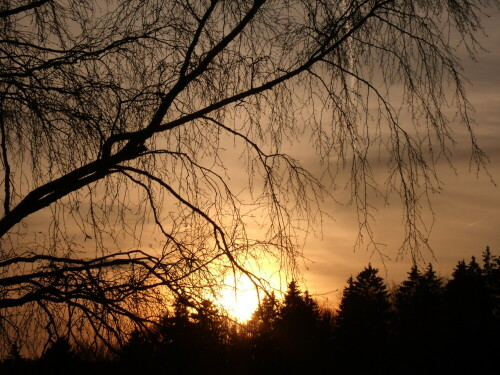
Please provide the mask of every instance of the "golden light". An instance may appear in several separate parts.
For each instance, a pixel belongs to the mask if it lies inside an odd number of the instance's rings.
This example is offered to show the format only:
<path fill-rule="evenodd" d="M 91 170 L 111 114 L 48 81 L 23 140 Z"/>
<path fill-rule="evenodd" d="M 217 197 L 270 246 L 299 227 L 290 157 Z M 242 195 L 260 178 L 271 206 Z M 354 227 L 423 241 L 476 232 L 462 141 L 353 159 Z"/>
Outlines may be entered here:
<path fill-rule="evenodd" d="M 235 279 L 233 275 L 229 275 L 226 280 L 226 286 L 222 289 L 219 303 L 231 316 L 241 322 L 249 321 L 253 313 L 257 309 L 258 303 L 258 295 L 255 286 L 246 275 L 240 276 Z"/>
<path fill-rule="evenodd" d="M 221 307 L 233 318 L 242 323 L 248 321 L 257 309 L 259 304 L 259 298 L 264 298 L 266 292 L 261 289 L 258 291 L 253 281 L 244 273 L 237 271 L 236 273 L 230 272 L 225 275 L 216 303 Z M 257 256 L 253 259 L 247 259 L 242 266 L 258 279 L 258 284 L 269 292 L 273 291 L 278 293 L 283 290 L 283 286 L 286 286 L 286 275 L 282 270 L 276 259 L 268 253 L 257 249 L 254 255 Z"/>

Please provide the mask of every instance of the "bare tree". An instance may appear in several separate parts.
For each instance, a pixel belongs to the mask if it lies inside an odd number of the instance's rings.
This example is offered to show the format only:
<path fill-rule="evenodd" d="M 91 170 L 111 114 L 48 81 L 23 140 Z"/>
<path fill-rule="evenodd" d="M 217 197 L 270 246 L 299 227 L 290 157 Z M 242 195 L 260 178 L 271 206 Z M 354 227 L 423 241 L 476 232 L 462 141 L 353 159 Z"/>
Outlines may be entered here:
<path fill-rule="evenodd" d="M 0 5 L 0 116 L 3 214 L 0 220 L 0 327 L 3 344 L 63 336 L 77 340 L 84 330 L 90 341 L 114 343 L 133 325 L 155 320 L 169 294 L 185 298 L 194 305 L 216 290 L 227 272 L 248 272 L 247 264 L 267 253 L 289 269 L 300 252 L 297 241 L 321 212 L 320 204 L 324 186 L 285 150 L 290 141 L 308 138 L 325 170 L 333 176 L 340 170 L 350 171 L 348 185 L 359 215 L 360 232 L 371 238 L 370 217 L 373 194 L 397 193 L 403 201 L 407 232 L 402 248 L 415 250 L 428 239 L 421 211 L 429 193 L 440 186 L 434 167 L 439 158 L 449 159 L 452 142 L 448 112 L 450 103 L 470 135 L 473 160 L 482 166 L 486 158 L 477 146 L 454 46 L 461 42 L 474 55 L 481 12 L 498 1 L 372 0 L 199 0 L 127 0 L 102 2 L 89 0 L 2 1 Z M 388 169 L 385 183 L 376 180 L 370 166 L 377 151 Z"/>

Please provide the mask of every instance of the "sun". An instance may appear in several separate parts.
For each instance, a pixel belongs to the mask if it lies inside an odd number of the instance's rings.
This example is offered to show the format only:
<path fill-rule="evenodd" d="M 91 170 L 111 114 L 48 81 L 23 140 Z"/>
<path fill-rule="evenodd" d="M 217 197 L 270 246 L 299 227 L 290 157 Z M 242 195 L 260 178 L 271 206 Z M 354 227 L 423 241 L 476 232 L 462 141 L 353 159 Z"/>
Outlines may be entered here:
<path fill-rule="evenodd" d="M 219 303 L 231 316 L 240 322 L 245 322 L 249 320 L 259 304 L 258 294 L 255 286 L 247 276 L 240 276 L 235 280 L 232 275 L 227 278 L 226 286 L 222 289 Z"/>

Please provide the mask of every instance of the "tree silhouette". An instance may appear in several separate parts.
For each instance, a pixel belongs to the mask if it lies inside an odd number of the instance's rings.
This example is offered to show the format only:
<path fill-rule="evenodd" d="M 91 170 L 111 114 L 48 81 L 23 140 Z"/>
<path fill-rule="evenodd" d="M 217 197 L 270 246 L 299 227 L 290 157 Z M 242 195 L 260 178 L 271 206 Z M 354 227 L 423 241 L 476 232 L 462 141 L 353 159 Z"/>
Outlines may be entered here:
<path fill-rule="evenodd" d="M 348 184 L 359 215 L 360 229 L 370 234 L 370 198 L 380 185 L 401 195 L 408 232 L 403 245 L 412 250 L 428 236 L 420 224 L 420 198 L 440 185 L 434 168 L 435 152 L 446 157 L 451 143 L 446 103 L 455 103 L 457 115 L 470 133 L 474 160 L 482 165 L 485 158 L 475 141 L 453 40 L 464 43 L 474 55 L 475 31 L 480 28 L 479 15 L 491 2 L 487 0 L 467 1 L 315 0 L 311 1 L 141 0 L 99 2 L 92 0 L 5 2 L 0 9 L 1 48 L 0 71 L 0 134 L 2 213 L 0 220 L 0 337 L 39 353 L 39 344 L 63 335 L 75 340 L 104 342 L 113 350 L 133 328 L 147 325 L 165 314 L 165 301 L 189 292 L 192 303 L 199 305 L 228 272 L 244 272 L 257 281 L 244 267 L 252 258 L 259 261 L 263 252 L 279 253 L 284 266 L 293 267 L 299 248 L 296 233 L 318 214 L 323 185 L 285 150 L 292 140 L 310 138 L 320 160 L 333 176 L 342 168 L 349 172 Z M 370 168 L 372 149 L 378 153 L 377 145 L 386 148 L 387 180 L 378 185 Z M 390 93 L 395 85 L 402 90 L 401 105 L 409 114 L 410 123 L 402 123 L 400 103 L 393 104 Z M 247 196 L 241 193 L 240 178 L 227 178 L 247 172 Z M 260 217 L 261 229 L 255 237 L 246 228 Z M 227 149 L 233 144 L 241 159 Z M 448 86 L 456 97 L 449 101 Z M 443 33 L 443 26 L 457 31 Z M 8 345 L 1 344 L 2 357 Z"/>
<path fill-rule="evenodd" d="M 313 371 L 320 361 L 321 357 L 321 351 L 323 345 L 328 344 L 323 340 L 321 320 L 321 317 L 318 305 L 315 300 L 311 298 L 307 291 L 302 293 L 294 280 L 289 285 L 279 312 L 278 318 L 276 322 L 276 342 L 279 348 L 278 358 L 279 358 L 281 371 Z"/>
<path fill-rule="evenodd" d="M 43 356 L 36 360 L 23 359 L 18 345 L 11 345 L 9 358 L 0 362 L 0 372 L 7 374 L 69 373 L 80 374 L 138 373 L 202 373 L 206 374 L 305 373 L 333 372 L 343 374 L 359 373 L 438 374 L 449 372 L 486 374 L 495 373 L 497 365 L 499 322 L 495 312 L 495 289 L 490 286 L 498 281 L 498 257 L 491 254 L 488 248 L 483 254 L 483 267 L 473 258 L 469 263 L 459 262 L 448 285 L 444 286 L 430 264 L 423 273 L 415 264 L 408 273 L 408 278 L 394 289 L 394 313 L 391 308 L 387 289 L 377 270 L 369 265 L 354 278 L 349 278 L 333 326 L 330 312 L 319 308 L 317 302 L 306 292 L 302 292 L 296 282 L 291 282 L 283 300 L 278 300 L 273 293 L 267 294 L 247 325 L 240 325 L 227 318 L 214 304 L 206 300 L 199 305 L 192 305 L 188 296 L 181 296 L 158 322 L 133 331 L 115 357 L 94 358 L 85 347 L 74 347 L 65 336 L 46 344 Z"/>
<path fill-rule="evenodd" d="M 417 373 L 433 371 L 438 371 L 442 352 L 442 338 L 445 333 L 443 327 L 445 322 L 443 300 L 444 290 L 441 279 L 437 277 L 431 263 L 422 275 L 416 264 L 412 266 L 407 279 L 397 287 L 394 297 L 397 316 L 398 352 L 397 358 L 400 365 L 400 371 L 407 373 Z M 422 362 L 422 358 L 427 359 Z"/>
<path fill-rule="evenodd" d="M 61 337 L 50 343 L 43 354 L 41 359 L 43 366 L 43 373 L 50 374 L 62 374 L 70 372 L 74 367 L 73 362 L 75 358 L 75 353 L 69 342 L 68 338 Z"/>
<path fill-rule="evenodd" d="M 483 254 L 483 267 L 482 269 L 485 280 L 487 290 L 490 297 L 490 301 L 493 315 L 497 321 L 500 320 L 500 257 L 492 255 L 488 245 Z"/>
<path fill-rule="evenodd" d="M 154 372 L 167 370 L 176 373 L 218 373 L 228 370 L 232 364 L 229 350 L 236 354 L 236 350 L 230 320 L 224 315 L 209 301 L 204 301 L 196 312 L 189 311 L 189 307 L 182 301 L 178 300 L 175 304 L 174 311 L 166 315 L 156 324 L 145 332 L 134 331 L 125 345 L 120 352 L 120 362 L 127 371 L 135 372 L 142 371 Z"/>
<path fill-rule="evenodd" d="M 254 313 L 253 313 L 248 325 L 249 325 L 250 329 L 256 332 L 261 331 L 271 331 L 275 326 L 276 322 L 278 318 L 280 307 L 280 303 L 277 299 L 274 292 L 269 293 L 271 294 L 266 294 L 262 300 Z"/>
<path fill-rule="evenodd" d="M 367 371 L 372 368 L 383 370 L 387 364 L 392 348 L 391 343 L 391 325 L 393 316 L 387 288 L 382 278 L 378 276 L 378 270 L 370 265 L 357 275 L 356 279 L 350 277 L 347 285 L 344 289 L 338 313 L 336 325 L 336 356 L 340 367 L 346 371 Z"/>
<path fill-rule="evenodd" d="M 253 314 L 247 325 L 248 335 L 248 347 L 247 351 L 250 355 L 250 360 L 247 361 L 246 367 L 252 369 L 248 372 L 269 371 L 267 372 L 279 371 L 277 339 L 276 336 L 276 326 L 279 315 L 281 303 L 273 293 L 266 294 Z"/>
<path fill-rule="evenodd" d="M 488 286 L 487 275 L 493 271 L 491 267 L 489 249 L 484 252 L 485 268 L 481 268 L 474 256 L 467 265 L 463 260 L 459 261 L 446 287 L 445 299 L 447 310 L 447 331 L 444 337 L 448 338 L 447 343 L 447 359 L 449 363 L 448 367 L 460 371 L 485 373 L 494 372 L 497 367 L 495 359 L 496 354 L 500 348 L 497 337 L 500 333 L 500 321 L 495 315 L 495 298 Z"/>

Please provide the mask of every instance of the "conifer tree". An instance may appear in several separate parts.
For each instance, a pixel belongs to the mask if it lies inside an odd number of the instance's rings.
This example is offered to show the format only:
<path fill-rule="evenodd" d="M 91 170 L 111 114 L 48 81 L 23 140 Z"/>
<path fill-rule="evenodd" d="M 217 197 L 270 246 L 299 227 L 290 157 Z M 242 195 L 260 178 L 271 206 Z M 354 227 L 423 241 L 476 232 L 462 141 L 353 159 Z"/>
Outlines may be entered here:
<path fill-rule="evenodd" d="M 489 373 L 497 367 L 494 358 L 500 348 L 498 343 L 499 325 L 494 313 L 494 296 L 489 288 L 488 273 L 492 273 L 491 255 L 487 249 L 483 256 L 485 263 L 485 268 L 481 268 L 474 256 L 467 265 L 463 260 L 459 261 L 446 288 L 446 295 L 447 331 L 445 336 L 448 340 L 447 345 L 447 359 L 452 366 L 473 373 Z"/>
<path fill-rule="evenodd" d="M 394 297 L 397 316 L 397 322 L 398 358 L 401 364 L 407 365 L 411 364 L 412 370 L 418 373 L 424 373 L 430 365 L 434 366 L 440 350 L 442 332 L 441 327 L 443 317 L 441 299 L 443 291 L 441 279 L 437 277 L 431 263 L 423 274 L 415 263 L 408 274 L 408 278 L 397 287 Z M 427 361 L 421 361 L 424 357 Z"/>
<path fill-rule="evenodd" d="M 336 351 L 339 364 L 345 369 L 352 371 L 364 371 L 375 367 L 381 369 L 387 365 L 387 357 L 391 349 L 391 339 L 390 326 L 393 315 L 389 298 L 389 294 L 384 280 L 378 276 L 378 269 L 374 268 L 370 264 L 363 271 L 358 274 L 355 280 L 351 277 L 348 281 L 348 285 L 344 290 L 338 314 L 336 326 Z"/>
<path fill-rule="evenodd" d="M 273 372 L 278 371 L 276 332 L 276 322 L 279 315 L 280 304 L 273 291 L 265 296 L 257 309 L 253 314 L 251 319 L 248 323 L 249 339 L 249 351 L 251 359 L 249 366 L 254 373 L 266 370 Z"/>
<path fill-rule="evenodd" d="M 470 139 L 471 157 L 479 169 L 488 162 L 476 139 L 456 45 L 464 45 L 474 57 L 482 18 L 499 0 L 245 0 L 4 0 L 0 2 L 0 244 L 0 356 L 6 355 L 9 343 L 55 340 L 59 327 L 69 327 L 71 336 L 84 331 L 97 342 L 115 345 L 135 328 L 149 324 L 153 310 L 158 319 L 165 311 L 163 301 L 182 291 L 191 295 L 194 304 L 218 293 L 213 287 L 230 270 L 250 274 L 246 266 L 273 257 L 294 270 L 302 241 L 297 235 L 322 222 L 322 199 L 331 184 L 346 184 L 358 218 L 360 235 L 372 235 L 371 218 L 378 193 L 398 193 L 407 234 L 401 238 L 402 248 L 416 255 L 419 245 L 427 245 L 429 233 L 424 221 L 427 194 L 440 188 L 436 155 L 451 156 L 454 130 L 460 123 Z M 321 168 L 304 169 L 301 151 L 321 164 Z M 384 161 L 383 173 L 372 174 L 376 152 Z M 71 323 L 60 311 L 71 301 Z M 300 140 L 303 151 L 293 150 Z M 254 232 L 251 222 L 262 229 Z"/>
<path fill-rule="evenodd" d="M 288 289 L 280 309 L 278 318 L 276 322 L 276 337 L 280 350 L 279 357 L 282 364 L 281 370 L 307 371 L 311 371 L 314 366 L 318 365 L 318 354 L 322 345 L 320 329 L 320 314 L 317 302 L 311 297 L 307 291 L 302 293 L 296 282 L 293 281 L 288 284 Z"/>
<path fill-rule="evenodd" d="M 277 320 L 279 314 L 280 304 L 276 297 L 274 292 L 265 295 L 258 307 L 252 315 L 251 319 L 248 323 L 248 329 L 251 336 L 258 336 L 266 333 L 269 334 L 275 328 L 275 324 Z"/>
<path fill-rule="evenodd" d="M 483 274 L 490 299 L 492 314 L 498 322 L 500 319 L 500 257 L 492 255 L 488 245 L 483 253 Z"/>

